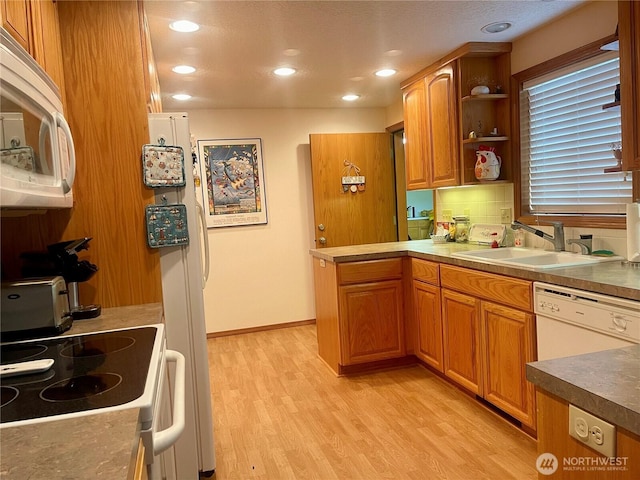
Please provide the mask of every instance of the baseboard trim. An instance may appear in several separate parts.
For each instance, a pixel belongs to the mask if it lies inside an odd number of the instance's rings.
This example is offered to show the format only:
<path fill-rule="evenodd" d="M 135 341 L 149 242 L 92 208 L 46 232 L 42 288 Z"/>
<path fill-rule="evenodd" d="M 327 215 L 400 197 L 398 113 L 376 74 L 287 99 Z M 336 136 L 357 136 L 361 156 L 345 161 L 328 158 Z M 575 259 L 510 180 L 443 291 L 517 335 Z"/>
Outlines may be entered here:
<path fill-rule="evenodd" d="M 254 327 L 217 332 L 207 333 L 207 339 L 235 335 L 251 333 L 295 327 L 317 323 L 315 319 L 308 319 L 310 320 L 305 320 L 276 324 Z"/>

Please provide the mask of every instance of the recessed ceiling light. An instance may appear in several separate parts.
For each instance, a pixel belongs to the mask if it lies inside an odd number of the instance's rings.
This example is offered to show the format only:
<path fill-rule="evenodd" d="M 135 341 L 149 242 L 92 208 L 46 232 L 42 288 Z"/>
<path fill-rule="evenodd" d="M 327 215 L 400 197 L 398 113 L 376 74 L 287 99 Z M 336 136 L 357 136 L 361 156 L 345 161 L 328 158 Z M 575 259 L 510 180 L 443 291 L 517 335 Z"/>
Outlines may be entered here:
<path fill-rule="evenodd" d="M 181 20 L 172 22 L 169 26 L 172 30 L 180 32 L 194 32 L 199 30 L 200 26 L 193 22 L 185 20 Z"/>
<path fill-rule="evenodd" d="M 397 71 L 393 69 L 382 69 L 380 70 L 375 72 L 375 75 L 381 77 L 388 77 L 393 75 L 397 73 Z"/>
<path fill-rule="evenodd" d="M 175 99 L 175 100 L 186 101 L 184 100 L 189 100 L 191 97 L 191 95 L 185 94 L 176 94 L 171 97 Z"/>
<path fill-rule="evenodd" d="M 348 101 L 354 101 L 361 97 L 360 96 L 355 94 L 347 94 L 342 97 L 343 100 Z"/>
<path fill-rule="evenodd" d="M 195 67 L 190 66 L 186 65 L 178 65 L 173 68 L 172 71 L 179 74 L 188 74 L 193 73 L 196 71 Z"/>
<path fill-rule="evenodd" d="M 274 74 L 280 76 L 289 76 L 295 73 L 296 71 L 295 69 L 288 67 L 280 67 L 282 68 L 278 68 L 273 71 Z"/>
<path fill-rule="evenodd" d="M 505 22 L 496 22 L 486 25 L 480 29 L 485 33 L 499 33 L 504 31 L 510 28 L 513 25 L 509 22 L 503 21 Z"/>

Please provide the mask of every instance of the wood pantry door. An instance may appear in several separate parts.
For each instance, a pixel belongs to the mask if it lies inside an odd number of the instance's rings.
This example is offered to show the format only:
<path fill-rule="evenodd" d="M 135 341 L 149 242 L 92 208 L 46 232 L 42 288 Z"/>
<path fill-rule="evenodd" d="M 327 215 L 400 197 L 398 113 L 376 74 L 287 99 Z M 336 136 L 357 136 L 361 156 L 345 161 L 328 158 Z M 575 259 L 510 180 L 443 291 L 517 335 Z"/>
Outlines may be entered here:
<path fill-rule="evenodd" d="M 388 133 L 366 133 L 364 134 L 310 134 L 315 228 L 315 248 L 397 241 L 395 173 L 392 135 Z M 365 177 L 365 187 L 363 191 L 352 192 L 343 190 L 342 176 L 357 174 L 345 172 L 345 160 L 354 164 L 360 169 L 359 175 Z"/>

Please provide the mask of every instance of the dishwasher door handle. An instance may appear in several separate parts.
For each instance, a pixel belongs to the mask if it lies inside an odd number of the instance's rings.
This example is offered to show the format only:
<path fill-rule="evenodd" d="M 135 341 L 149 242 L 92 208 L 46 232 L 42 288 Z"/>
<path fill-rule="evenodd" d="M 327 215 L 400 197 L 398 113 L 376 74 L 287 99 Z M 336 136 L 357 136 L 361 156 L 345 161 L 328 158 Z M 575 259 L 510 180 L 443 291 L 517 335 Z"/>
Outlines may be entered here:
<path fill-rule="evenodd" d="M 176 363 L 175 374 L 175 379 L 173 405 L 172 415 L 173 419 L 172 425 L 165 429 L 157 432 L 153 432 L 153 453 L 155 457 L 176 443 L 185 428 L 185 420 L 186 392 L 185 387 L 186 369 L 185 358 L 181 353 L 176 351 L 167 349 L 165 356 L 167 363 Z"/>

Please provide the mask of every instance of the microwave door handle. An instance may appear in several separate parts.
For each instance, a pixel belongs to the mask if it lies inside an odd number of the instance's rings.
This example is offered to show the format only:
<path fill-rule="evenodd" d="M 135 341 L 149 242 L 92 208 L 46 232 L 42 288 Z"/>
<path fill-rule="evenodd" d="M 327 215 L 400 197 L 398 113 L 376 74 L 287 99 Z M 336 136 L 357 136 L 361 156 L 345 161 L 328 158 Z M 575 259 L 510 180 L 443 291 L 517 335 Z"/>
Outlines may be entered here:
<path fill-rule="evenodd" d="M 210 267 L 209 246 L 207 233 L 206 220 L 205 213 L 203 208 L 196 199 L 196 209 L 200 216 L 200 222 L 202 235 L 203 239 L 204 249 L 204 258 L 203 277 L 203 281 L 202 288 L 204 289 L 209 277 Z"/>
<path fill-rule="evenodd" d="M 66 138 L 69 155 L 69 169 L 67 173 L 67 178 L 63 179 L 62 181 L 64 193 L 70 192 L 72 188 L 75 179 L 76 167 L 75 149 L 72 135 L 68 124 L 63 115 L 59 112 L 55 112 L 55 117 L 56 125 L 62 129 Z"/>
<path fill-rule="evenodd" d="M 50 126 L 48 122 L 42 121 L 40 125 L 39 134 L 39 152 L 46 152 L 46 145 L 45 147 L 47 136 L 50 132 Z M 41 167 L 44 174 L 50 174 L 48 162 L 41 162 Z"/>
<path fill-rule="evenodd" d="M 181 435 L 185 428 L 185 411 L 186 403 L 185 398 L 186 394 L 185 385 L 186 369 L 184 356 L 179 352 L 167 349 L 165 357 L 167 363 L 176 363 L 175 374 L 175 380 L 173 404 L 173 422 L 171 426 L 161 431 L 152 433 L 153 439 L 153 453 L 155 457 L 173 445 Z"/>

